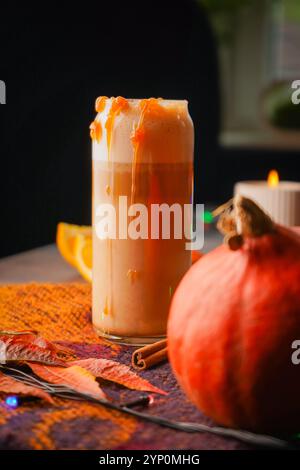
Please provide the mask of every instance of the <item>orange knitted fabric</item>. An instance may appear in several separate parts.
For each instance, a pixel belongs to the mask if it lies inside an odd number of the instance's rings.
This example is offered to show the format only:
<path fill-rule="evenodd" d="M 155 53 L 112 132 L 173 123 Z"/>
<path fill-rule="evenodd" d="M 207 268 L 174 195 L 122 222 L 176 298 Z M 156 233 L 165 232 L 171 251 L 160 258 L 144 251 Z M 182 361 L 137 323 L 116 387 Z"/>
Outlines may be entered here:
<path fill-rule="evenodd" d="M 0 329 L 9 329 L 16 330 L 31 329 L 39 331 L 43 336 L 52 341 L 69 341 L 76 342 L 95 343 L 100 341 L 96 334 L 94 333 L 91 322 L 91 289 L 90 285 L 82 283 L 70 283 L 66 284 L 27 284 L 0 286 Z"/>
<path fill-rule="evenodd" d="M 136 426 L 136 420 L 120 413 L 113 412 L 98 405 L 67 400 L 56 399 L 54 407 L 39 400 L 34 403 L 27 402 L 15 410 L 8 409 L 3 401 L 0 404 L 0 427 L 4 434 L 4 442 L 0 442 L 0 448 L 10 447 L 11 444 L 5 445 L 6 433 L 10 439 L 14 432 L 14 427 L 17 420 L 18 424 L 15 435 L 18 448 L 48 449 L 63 448 L 109 448 L 124 444 L 130 437 Z M 93 348 L 92 353 L 98 356 L 114 356 L 120 347 L 101 340 L 93 331 L 91 320 L 91 285 L 80 283 L 66 284 L 32 284 L 0 286 L 0 330 L 18 330 L 33 329 L 38 331 L 46 338 L 52 341 L 64 341 L 70 346 L 78 343 L 87 348 L 89 344 L 97 345 L 97 349 Z M 68 436 L 68 432 L 72 432 L 72 436 Z M 91 432 L 87 432 L 87 425 Z"/>

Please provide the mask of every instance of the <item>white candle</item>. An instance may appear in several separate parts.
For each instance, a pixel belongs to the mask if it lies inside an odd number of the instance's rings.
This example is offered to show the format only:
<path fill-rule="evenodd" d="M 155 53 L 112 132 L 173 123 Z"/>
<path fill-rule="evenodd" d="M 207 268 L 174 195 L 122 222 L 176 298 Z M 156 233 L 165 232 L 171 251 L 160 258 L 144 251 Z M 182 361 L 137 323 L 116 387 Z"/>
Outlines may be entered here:
<path fill-rule="evenodd" d="M 283 225 L 291 226 L 300 225 L 300 182 L 283 181 L 279 181 L 277 171 L 273 170 L 269 174 L 268 181 L 244 181 L 236 183 L 234 189 L 234 194 L 242 195 L 253 200 L 263 208 L 272 218 L 276 222 Z"/>

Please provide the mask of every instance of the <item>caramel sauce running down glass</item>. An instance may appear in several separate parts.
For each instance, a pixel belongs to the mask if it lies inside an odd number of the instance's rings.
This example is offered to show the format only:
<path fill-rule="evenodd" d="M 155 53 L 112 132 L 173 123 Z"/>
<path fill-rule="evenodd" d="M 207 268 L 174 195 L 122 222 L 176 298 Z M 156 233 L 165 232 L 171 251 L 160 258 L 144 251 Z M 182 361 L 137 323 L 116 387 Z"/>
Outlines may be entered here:
<path fill-rule="evenodd" d="M 96 332 L 101 336 L 114 341 L 139 345 L 154 342 L 165 336 L 167 319 L 171 298 L 178 283 L 191 264 L 191 251 L 185 249 L 186 240 L 184 236 L 180 239 L 174 238 L 174 219 L 171 215 L 170 239 L 162 239 L 160 230 L 158 239 L 151 238 L 151 204 L 180 204 L 183 213 L 185 204 L 191 204 L 193 189 L 193 158 L 194 132 L 186 101 L 167 100 L 150 98 L 145 100 L 99 97 L 96 102 L 97 117 L 90 127 L 93 147 L 93 322 Z M 128 207 L 132 204 L 143 204 L 148 210 L 148 238 L 121 238 L 118 232 L 119 196 L 127 196 Z M 116 212 L 116 238 L 99 239 L 96 227 L 99 220 L 97 209 L 101 204 L 112 204 Z M 128 224 L 133 217 L 128 216 Z"/>

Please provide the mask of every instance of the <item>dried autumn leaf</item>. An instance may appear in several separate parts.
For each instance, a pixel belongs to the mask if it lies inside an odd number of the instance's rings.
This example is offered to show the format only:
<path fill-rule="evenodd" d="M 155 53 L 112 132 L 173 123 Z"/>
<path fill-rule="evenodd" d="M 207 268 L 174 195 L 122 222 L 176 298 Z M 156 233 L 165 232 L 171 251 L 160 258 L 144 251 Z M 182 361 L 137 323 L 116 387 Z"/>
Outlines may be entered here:
<path fill-rule="evenodd" d="M 64 347 L 57 346 L 44 338 L 37 332 L 32 330 L 26 331 L 0 331 L 0 363 L 4 364 L 10 361 L 33 361 L 46 364 L 61 366 L 65 366 L 65 361 L 68 360 L 72 357 L 74 358 L 72 351 Z"/>
<path fill-rule="evenodd" d="M 38 388 L 28 385 L 16 380 L 13 378 L 0 372 L 0 392 L 3 392 L 7 394 L 16 394 L 26 396 L 38 397 L 47 401 L 50 403 L 54 403 L 52 397 L 46 392 Z"/>
<path fill-rule="evenodd" d="M 130 389 L 136 390 L 153 392 L 165 395 L 168 393 L 153 385 L 148 381 L 144 379 L 137 374 L 131 371 L 129 367 L 114 361 L 106 359 L 89 358 L 81 360 L 73 361 L 70 364 L 79 366 L 85 369 L 97 377 L 100 377 L 106 380 L 112 381 L 122 385 Z"/>
<path fill-rule="evenodd" d="M 56 367 L 33 363 L 27 363 L 34 373 L 44 380 L 53 384 L 59 385 L 63 385 L 80 393 L 86 394 L 98 399 L 106 399 L 106 396 L 99 386 L 94 375 L 85 369 L 77 365 L 73 365 L 69 367 Z"/>
<path fill-rule="evenodd" d="M 76 356 L 74 352 L 71 349 L 64 346 L 54 344 L 54 343 L 49 341 L 44 338 L 39 334 L 37 334 L 32 344 L 36 345 L 42 348 L 47 348 L 49 349 L 60 358 L 64 360 L 70 360 L 70 359 L 75 357 Z"/>

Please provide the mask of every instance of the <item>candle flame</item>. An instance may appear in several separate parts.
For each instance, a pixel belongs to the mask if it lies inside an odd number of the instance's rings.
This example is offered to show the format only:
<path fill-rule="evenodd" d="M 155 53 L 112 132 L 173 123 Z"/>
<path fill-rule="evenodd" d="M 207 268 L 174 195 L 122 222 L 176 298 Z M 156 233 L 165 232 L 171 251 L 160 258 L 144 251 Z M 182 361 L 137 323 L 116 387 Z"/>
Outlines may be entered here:
<path fill-rule="evenodd" d="M 277 171 L 275 170 L 271 170 L 268 175 L 268 177 L 267 182 L 269 187 L 276 187 L 279 183 L 279 175 Z"/>

